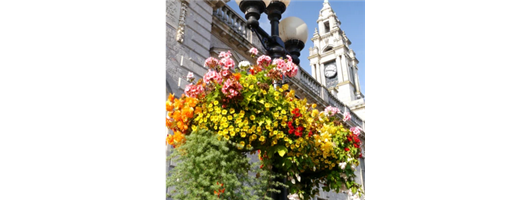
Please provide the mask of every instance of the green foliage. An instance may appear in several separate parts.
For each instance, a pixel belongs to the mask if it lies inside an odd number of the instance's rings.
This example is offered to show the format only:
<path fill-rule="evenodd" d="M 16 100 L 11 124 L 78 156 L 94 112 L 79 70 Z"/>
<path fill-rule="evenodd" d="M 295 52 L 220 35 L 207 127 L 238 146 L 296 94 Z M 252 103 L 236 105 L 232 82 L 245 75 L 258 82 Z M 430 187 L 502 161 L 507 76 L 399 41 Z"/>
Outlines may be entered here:
<path fill-rule="evenodd" d="M 194 132 L 186 137 L 186 143 L 175 149 L 168 159 L 176 159 L 178 165 L 171 171 L 166 183 L 168 187 L 176 186 L 174 190 L 169 191 L 169 195 L 176 200 L 205 200 L 221 199 L 244 200 L 271 199 L 266 194 L 269 184 L 275 184 L 271 181 L 273 177 L 268 171 L 259 169 L 259 162 L 250 164 L 250 158 L 240 151 L 234 150 L 232 146 L 223 140 L 219 141 L 215 135 L 211 131 L 203 130 L 199 130 Z"/>

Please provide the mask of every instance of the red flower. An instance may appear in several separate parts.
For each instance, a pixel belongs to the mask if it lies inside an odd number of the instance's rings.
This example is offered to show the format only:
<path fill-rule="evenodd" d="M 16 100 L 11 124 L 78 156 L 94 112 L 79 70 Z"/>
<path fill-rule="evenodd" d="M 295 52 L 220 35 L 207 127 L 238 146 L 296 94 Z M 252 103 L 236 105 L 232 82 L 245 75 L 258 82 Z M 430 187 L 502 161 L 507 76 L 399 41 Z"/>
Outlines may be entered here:
<path fill-rule="evenodd" d="M 345 149 L 346 153 L 347 152 L 350 150 L 347 146 Z"/>

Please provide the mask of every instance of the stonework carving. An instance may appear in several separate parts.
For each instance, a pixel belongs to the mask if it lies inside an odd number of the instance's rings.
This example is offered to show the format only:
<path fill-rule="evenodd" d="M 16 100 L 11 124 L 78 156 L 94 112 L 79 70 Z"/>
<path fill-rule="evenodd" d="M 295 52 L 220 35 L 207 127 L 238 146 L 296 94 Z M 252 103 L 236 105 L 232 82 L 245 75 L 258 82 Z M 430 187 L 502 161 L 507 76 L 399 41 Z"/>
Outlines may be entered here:
<path fill-rule="evenodd" d="M 178 27 L 176 35 L 176 40 L 181 43 L 183 43 L 186 23 L 185 23 L 187 11 L 189 4 L 188 0 L 182 0 L 181 9 L 181 13 L 180 15 Z"/>

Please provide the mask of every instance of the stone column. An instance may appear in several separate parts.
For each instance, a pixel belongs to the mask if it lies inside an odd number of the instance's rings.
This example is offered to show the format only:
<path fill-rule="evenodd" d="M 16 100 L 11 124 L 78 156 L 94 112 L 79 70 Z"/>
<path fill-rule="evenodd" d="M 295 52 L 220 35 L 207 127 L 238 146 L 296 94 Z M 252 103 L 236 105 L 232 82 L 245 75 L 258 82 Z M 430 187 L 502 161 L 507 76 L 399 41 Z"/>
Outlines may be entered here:
<path fill-rule="evenodd" d="M 313 79 L 314 77 L 316 81 L 320 83 L 320 74 L 318 70 L 317 64 L 313 64 L 312 66 L 311 64 L 311 69 L 314 70 L 310 72 L 312 72 L 311 75 L 313 75 Z"/>
<path fill-rule="evenodd" d="M 341 59 L 342 63 L 341 61 L 343 71 L 348 72 L 348 66 L 347 64 L 345 55 L 341 55 Z M 346 73 L 346 75 L 343 74 L 343 78 L 346 82 L 346 80 L 351 80 L 347 77 L 349 77 L 349 73 Z"/>
<path fill-rule="evenodd" d="M 342 83 L 344 80 L 342 72 L 342 67 L 340 55 L 338 56 L 336 56 L 336 61 L 335 63 L 337 67 L 338 79 L 338 83 Z"/>
<path fill-rule="evenodd" d="M 320 65 L 320 70 L 319 68 L 320 77 L 319 75 L 321 82 L 321 83 L 324 87 L 328 87 L 326 85 L 324 74 L 324 65 L 322 62 Z"/>
<path fill-rule="evenodd" d="M 358 71 L 357 66 L 355 62 L 356 61 L 352 61 L 353 63 L 353 65 L 355 80 L 356 95 L 356 99 L 360 98 L 361 97 L 360 92 L 360 81 L 358 75 Z"/>

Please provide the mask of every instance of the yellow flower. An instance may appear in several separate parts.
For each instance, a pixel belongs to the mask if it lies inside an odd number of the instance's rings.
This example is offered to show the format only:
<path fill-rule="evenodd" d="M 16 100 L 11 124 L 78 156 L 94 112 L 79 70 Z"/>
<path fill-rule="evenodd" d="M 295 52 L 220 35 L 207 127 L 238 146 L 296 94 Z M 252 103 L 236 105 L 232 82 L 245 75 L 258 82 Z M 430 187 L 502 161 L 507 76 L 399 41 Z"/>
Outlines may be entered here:
<path fill-rule="evenodd" d="M 271 146 L 273 146 L 277 144 L 277 142 L 278 141 L 274 140 L 271 142 Z"/>
<path fill-rule="evenodd" d="M 271 106 L 269 103 L 265 103 L 265 107 L 268 108 L 272 107 Z"/>
<path fill-rule="evenodd" d="M 285 91 L 281 88 L 277 90 L 280 92 L 281 92 Z"/>
<path fill-rule="evenodd" d="M 255 116 L 253 115 L 251 115 L 250 118 L 250 120 L 255 120 Z"/>
<path fill-rule="evenodd" d="M 246 133 L 244 132 L 240 132 L 241 137 L 244 138 L 246 137 Z"/>
<path fill-rule="evenodd" d="M 250 85 L 249 88 L 251 90 L 255 89 L 254 88 L 254 85 Z"/>
<path fill-rule="evenodd" d="M 230 114 L 232 114 L 236 111 L 235 110 L 234 108 L 230 108 L 230 112 L 229 110 Z"/>
<path fill-rule="evenodd" d="M 210 108 L 214 107 L 213 106 L 211 103 L 207 106 Z"/>
<path fill-rule="evenodd" d="M 274 118 L 278 118 L 279 117 L 279 113 L 278 112 L 274 112 L 276 113 L 273 113 Z"/>
<path fill-rule="evenodd" d="M 287 90 L 288 90 L 289 86 L 288 84 L 284 84 L 282 87 L 282 89 Z"/>
<path fill-rule="evenodd" d="M 259 138 L 259 141 L 264 142 L 266 141 L 266 137 L 262 136 Z"/>
<path fill-rule="evenodd" d="M 230 137 L 228 135 L 224 135 L 225 140 L 229 140 Z"/>
<path fill-rule="evenodd" d="M 259 125 L 257 128 L 257 132 L 261 132 L 261 127 Z"/>
<path fill-rule="evenodd" d="M 218 105 L 219 103 L 217 100 L 214 101 L 214 105 Z M 210 104 L 211 105 L 211 104 Z M 210 106 L 211 107 L 211 106 Z"/>
<path fill-rule="evenodd" d="M 241 148 L 245 146 L 245 142 L 244 141 L 240 141 L 239 144 L 240 146 L 241 144 Z M 239 147 L 238 146 L 238 148 L 239 148 Z"/>
<path fill-rule="evenodd" d="M 274 96 L 277 96 L 275 97 L 279 96 L 280 93 L 276 91 L 274 92 Z"/>
<path fill-rule="evenodd" d="M 233 119 L 231 115 L 228 115 L 227 119 L 230 120 L 232 120 Z"/>
<path fill-rule="evenodd" d="M 250 142 L 251 141 L 256 140 L 257 139 L 257 135 L 253 134 L 249 137 Z"/>
<path fill-rule="evenodd" d="M 281 110 L 281 114 L 284 115 L 286 114 L 286 111 L 285 110 Z"/>
<path fill-rule="evenodd" d="M 225 109 L 222 110 L 222 115 L 226 115 L 228 111 Z"/>
<path fill-rule="evenodd" d="M 318 106 L 316 104 L 312 104 L 312 108 L 316 108 Z"/>
<path fill-rule="evenodd" d="M 247 144 L 246 148 L 249 149 L 251 149 L 253 147 L 249 144 Z"/>
<path fill-rule="evenodd" d="M 236 132 L 232 131 L 230 131 L 230 136 L 234 137 L 235 136 Z"/>

